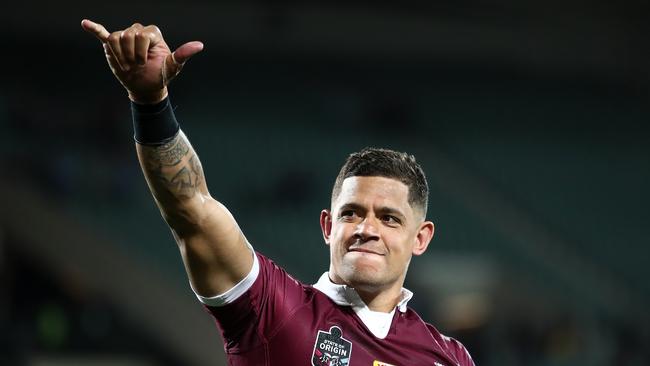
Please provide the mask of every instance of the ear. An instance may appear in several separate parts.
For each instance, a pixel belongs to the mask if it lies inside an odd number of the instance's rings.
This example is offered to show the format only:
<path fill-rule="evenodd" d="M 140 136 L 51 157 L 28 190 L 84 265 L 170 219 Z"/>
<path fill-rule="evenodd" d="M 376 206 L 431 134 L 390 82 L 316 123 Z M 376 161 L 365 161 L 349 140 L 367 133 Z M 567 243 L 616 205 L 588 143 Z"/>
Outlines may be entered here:
<path fill-rule="evenodd" d="M 320 219 L 320 224 L 323 236 L 325 243 L 329 245 L 332 225 L 332 219 L 330 211 L 326 209 L 321 210 Z"/>
<path fill-rule="evenodd" d="M 434 234 L 435 228 L 434 224 L 430 221 L 424 221 L 420 226 L 418 230 L 417 234 L 415 238 L 415 244 L 412 251 L 412 254 L 418 256 L 425 252 Z"/>

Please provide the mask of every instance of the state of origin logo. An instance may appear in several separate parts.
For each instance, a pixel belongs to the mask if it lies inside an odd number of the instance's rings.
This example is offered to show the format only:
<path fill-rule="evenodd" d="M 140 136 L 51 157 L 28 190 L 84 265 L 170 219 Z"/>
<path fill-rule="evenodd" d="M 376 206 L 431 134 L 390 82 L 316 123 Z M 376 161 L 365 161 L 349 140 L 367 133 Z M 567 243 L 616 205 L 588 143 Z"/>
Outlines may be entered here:
<path fill-rule="evenodd" d="M 340 328 L 336 326 L 332 326 L 329 330 L 329 332 L 319 330 L 314 347 L 312 358 L 312 366 L 349 366 L 352 344 L 353 343 L 342 337 L 342 332 Z"/>

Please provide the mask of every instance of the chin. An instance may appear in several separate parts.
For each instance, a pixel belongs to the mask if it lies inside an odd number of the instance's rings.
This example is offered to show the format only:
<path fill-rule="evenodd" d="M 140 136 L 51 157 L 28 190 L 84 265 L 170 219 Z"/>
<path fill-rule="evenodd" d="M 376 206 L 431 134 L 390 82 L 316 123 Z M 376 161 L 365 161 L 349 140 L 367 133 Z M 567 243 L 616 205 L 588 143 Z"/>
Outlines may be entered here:
<path fill-rule="evenodd" d="M 345 282 L 350 286 L 359 289 L 374 289 L 384 286 L 386 281 L 381 275 L 383 271 L 374 263 L 370 263 L 363 261 L 355 261 L 354 265 L 345 266 L 341 274 Z"/>

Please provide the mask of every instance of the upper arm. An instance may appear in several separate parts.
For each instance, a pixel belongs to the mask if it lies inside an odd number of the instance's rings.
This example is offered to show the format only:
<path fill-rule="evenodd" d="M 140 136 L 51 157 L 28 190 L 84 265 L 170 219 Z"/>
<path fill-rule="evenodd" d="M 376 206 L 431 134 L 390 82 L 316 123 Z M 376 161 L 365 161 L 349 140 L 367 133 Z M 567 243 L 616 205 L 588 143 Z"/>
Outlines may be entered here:
<path fill-rule="evenodd" d="M 200 160 L 183 132 L 179 131 L 176 136 L 164 144 L 151 146 L 136 144 L 139 160 L 149 187 L 164 218 L 170 227 L 179 246 L 188 275 L 194 289 L 199 295 L 212 296 L 225 292 L 245 277 L 252 267 L 252 251 L 234 218 L 224 205 L 212 198 L 208 191 Z"/>
<path fill-rule="evenodd" d="M 180 250 L 186 270 L 194 291 L 201 296 L 214 296 L 225 292 L 234 286 L 249 273 L 253 264 L 253 254 L 250 246 L 232 215 L 225 206 L 211 197 L 201 195 L 184 209 L 195 218 L 184 222 L 191 222 L 188 228 L 170 225 Z"/>

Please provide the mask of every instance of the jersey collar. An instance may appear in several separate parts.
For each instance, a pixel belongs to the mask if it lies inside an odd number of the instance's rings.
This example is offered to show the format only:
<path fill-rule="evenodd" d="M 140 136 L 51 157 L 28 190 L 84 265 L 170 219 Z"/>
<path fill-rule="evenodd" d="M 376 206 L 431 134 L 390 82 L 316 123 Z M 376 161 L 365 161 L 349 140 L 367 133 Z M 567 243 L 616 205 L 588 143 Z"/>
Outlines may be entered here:
<path fill-rule="evenodd" d="M 331 281 L 327 271 L 321 275 L 317 283 L 312 286 L 322 292 L 338 305 L 347 306 L 351 306 L 354 308 L 367 308 L 367 307 L 354 288 L 344 285 L 335 284 Z M 413 297 L 413 292 L 405 288 L 401 288 L 401 297 L 396 307 L 402 313 L 406 312 L 408 301 Z"/>

